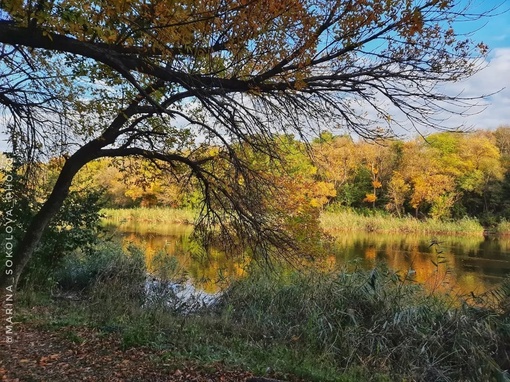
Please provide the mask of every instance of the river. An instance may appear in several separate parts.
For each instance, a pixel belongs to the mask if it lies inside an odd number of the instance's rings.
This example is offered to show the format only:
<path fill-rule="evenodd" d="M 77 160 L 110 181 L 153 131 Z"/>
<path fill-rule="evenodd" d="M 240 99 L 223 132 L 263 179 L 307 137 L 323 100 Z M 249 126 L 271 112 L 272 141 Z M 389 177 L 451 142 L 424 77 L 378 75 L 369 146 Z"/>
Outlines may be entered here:
<path fill-rule="evenodd" d="M 332 266 L 345 266 L 351 269 L 357 267 L 370 270 L 379 264 L 386 264 L 388 268 L 398 273 L 402 279 L 423 284 L 430 290 L 442 290 L 461 294 L 482 293 L 499 285 L 504 277 L 510 273 L 510 238 L 489 238 L 466 236 L 421 236 L 414 234 L 406 235 L 356 232 L 336 233 L 333 246 L 322 262 Z M 197 255 L 197 247 L 189 239 L 192 230 L 190 226 L 180 224 L 160 225 L 149 225 L 126 223 L 111 228 L 124 245 L 135 244 L 144 250 L 148 269 L 154 271 L 156 257 L 174 257 L 179 265 L 185 271 L 185 276 L 199 288 L 210 293 L 217 292 L 229 278 L 242 277 L 245 273 L 246 260 L 242 261 L 228 258 L 218 251 L 213 251 L 207 258 Z"/>

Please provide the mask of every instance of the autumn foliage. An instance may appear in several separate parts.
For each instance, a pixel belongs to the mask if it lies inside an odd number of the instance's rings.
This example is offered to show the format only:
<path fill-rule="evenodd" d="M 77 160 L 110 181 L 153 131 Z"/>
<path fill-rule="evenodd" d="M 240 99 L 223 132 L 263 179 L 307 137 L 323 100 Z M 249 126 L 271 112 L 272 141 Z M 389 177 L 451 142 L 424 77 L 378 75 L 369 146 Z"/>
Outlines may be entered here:
<path fill-rule="evenodd" d="M 434 134 L 423 140 L 390 140 L 375 142 L 355 142 L 350 137 L 327 134 L 313 142 L 310 147 L 290 136 L 282 136 L 275 139 L 274 145 L 279 147 L 283 162 L 273 163 L 268 156 L 259 155 L 244 147 L 242 157 L 258 170 L 259 179 L 269 184 L 263 197 L 265 208 L 289 223 L 293 218 L 297 223 L 307 215 L 315 215 L 325 208 L 374 208 L 383 209 L 399 217 L 409 214 L 420 217 L 443 218 L 492 214 L 506 217 L 510 212 L 504 193 L 506 186 L 510 151 L 505 139 L 510 133 L 506 126 L 493 131 L 478 131 L 463 135 L 447 133 Z M 177 208 L 197 208 L 200 204 L 200 191 L 197 183 L 190 180 L 189 173 L 183 172 L 180 177 L 172 177 L 155 163 L 141 159 L 102 159 L 89 163 L 77 176 L 72 189 L 103 189 L 105 205 L 115 208 L 163 206 Z M 54 159 L 41 167 L 40 198 L 51 188 L 62 162 Z M 233 169 L 219 159 L 217 164 L 211 164 L 219 177 L 231 177 Z M 208 155 L 218 151 L 214 148 L 209 148 Z"/>
<path fill-rule="evenodd" d="M 15 252 L 15 284 L 51 220 L 61 208 L 80 169 L 97 160 L 105 163 L 120 158 L 143 158 L 151 163 L 133 162 L 143 172 L 152 171 L 153 166 L 169 174 L 164 180 L 139 180 L 117 187 L 117 203 L 139 202 L 145 206 L 162 203 L 162 194 L 171 196 L 163 203 L 184 204 L 172 196 L 183 188 L 194 195 L 190 203 L 200 204 L 201 217 L 196 224 L 206 239 L 214 227 L 223 227 L 225 238 L 235 236 L 271 257 L 271 250 L 296 249 L 284 225 L 279 224 L 284 204 L 278 209 L 265 202 L 281 182 L 296 191 L 283 200 L 291 205 L 295 198 L 318 209 L 335 198 L 344 198 L 346 205 L 366 201 L 374 208 L 384 201 L 386 160 L 378 160 L 378 150 L 362 158 L 362 165 L 343 169 L 353 172 L 356 181 L 338 186 L 350 175 L 345 171 L 333 178 L 320 179 L 323 170 L 317 167 L 317 175 L 301 174 L 306 190 L 293 184 L 295 176 L 278 173 L 272 186 L 266 172 L 241 156 L 238 147 L 245 147 L 274 161 L 283 159 L 273 144 L 275 137 L 291 135 L 300 141 L 325 129 L 340 127 L 359 136 L 376 140 L 394 136 L 397 129 L 415 126 L 448 129 L 452 126 L 437 126 L 437 113 L 462 111 L 474 100 L 445 94 L 435 85 L 458 81 L 476 73 L 488 47 L 455 30 L 457 23 L 484 17 L 490 12 L 475 15 L 463 1 L 353 0 L 185 0 L 59 1 L 5 0 L 0 3 L 0 104 L 8 120 L 6 126 L 13 151 L 30 165 L 54 157 L 65 159 L 51 190 L 28 227 Z M 456 196 L 449 187 L 440 209 L 438 200 L 426 190 L 412 197 L 417 214 L 433 204 L 436 216 L 442 216 Z M 417 182 L 415 188 L 428 190 L 434 186 Z M 171 179 L 174 190 L 161 191 Z M 388 112 L 387 103 L 399 109 L 394 113 Z M 356 186 L 368 180 L 369 188 Z"/>

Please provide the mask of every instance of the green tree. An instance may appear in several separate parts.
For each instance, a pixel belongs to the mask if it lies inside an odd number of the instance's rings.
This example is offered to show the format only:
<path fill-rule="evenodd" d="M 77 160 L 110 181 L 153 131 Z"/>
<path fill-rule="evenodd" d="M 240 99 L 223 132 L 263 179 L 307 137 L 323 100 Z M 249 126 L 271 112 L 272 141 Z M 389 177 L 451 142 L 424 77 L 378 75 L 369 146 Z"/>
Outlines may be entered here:
<path fill-rule="evenodd" d="M 490 133 L 482 131 L 477 131 L 466 134 L 454 134 L 448 133 L 434 134 L 428 138 L 431 148 L 429 155 L 439 162 L 442 168 L 442 172 L 455 180 L 455 191 L 456 195 L 455 199 L 461 198 L 468 194 L 471 194 L 471 204 L 473 201 L 472 197 L 476 195 L 481 199 L 482 210 L 483 214 L 488 212 L 488 194 L 489 184 L 494 181 L 500 181 L 503 177 L 503 170 L 501 165 L 500 154 L 494 138 Z"/>
<path fill-rule="evenodd" d="M 506 161 L 510 160 L 510 126 L 499 126 L 494 132 L 493 134 L 495 138 L 496 142 L 495 143 L 504 159 Z"/>
<path fill-rule="evenodd" d="M 489 197 L 491 184 L 503 180 L 504 174 L 504 170 L 502 166 L 501 155 L 493 135 L 487 132 L 479 131 L 463 137 L 459 149 L 462 159 L 466 164 L 466 172 L 469 176 L 463 175 L 462 180 L 463 190 L 472 192 L 480 196 L 483 201 L 483 213 L 489 213 Z M 468 183 L 469 187 L 465 186 L 466 182 L 466 178 L 470 180 Z"/>
<path fill-rule="evenodd" d="M 495 216 L 510 219 L 510 201 L 508 197 L 510 194 L 510 126 L 500 126 L 492 133 L 495 139 L 495 143 L 501 155 L 501 165 L 504 176 L 501 182 L 494 181 L 487 184 L 489 197 L 487 199 L 489 203 L 489 209 Z"/>

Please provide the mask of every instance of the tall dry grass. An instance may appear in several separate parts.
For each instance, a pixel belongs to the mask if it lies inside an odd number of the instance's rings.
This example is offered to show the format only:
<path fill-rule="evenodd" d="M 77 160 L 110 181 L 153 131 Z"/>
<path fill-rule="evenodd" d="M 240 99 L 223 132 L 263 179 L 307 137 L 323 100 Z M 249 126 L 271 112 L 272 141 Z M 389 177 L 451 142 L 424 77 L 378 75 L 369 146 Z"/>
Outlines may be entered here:
<path fill-rule="evenodd" d="M 409 381 L 474 381 L 507 380 L 508 375 L 503 370 L 509 359 L 505 345 L 510 336 L 510 322 L 507 316 L 491 308 L 458 303 L 458 296 L 431 294 L 418 285 L 402 280 L 391 270 L 378 269 L 371 272 L 358 271 L 323 274 L 314 271 L 307 273 L 294 273 L 285 279 L 259 274 L 233 284 L 222 300 L 222 313 L 229 324 L 237 327 L 240 334 L 254 341 L 278 344 L 299 350 L 304 355 L 315 354 L 318 360 L 334 366 L 339 370 L 364 370 L 364 380 L 372 380 L 369 376 L 383 372 L 390 380 Z"/>
<path fill-rule="evenodd" d="M 105 216 L 104 219 L 107 222 L 119 224 L 125 222 L 134 222 L 156 224 L 192 224 L 197 214 L 192 210 L 184 209 L 162 208 L 134 208 L 132 209 L 104 209 L 100 212 Z"/>
<path fill-rule="evenodd" d="M 344 231 L 385 232 L 428 234 L 453 234 L 482 235 L 484 229 L 476 219 L 466 218 L 455 221 L 443 221 L 431 219 L 421 220 L 411 217 L 399 218 L 377 211 L 369 215 L 365 215 L 352 211 L 340 211 L 336 212 L 323 212 L 321 216 L 321 222 L 322 226 L 327 232 Z"/>

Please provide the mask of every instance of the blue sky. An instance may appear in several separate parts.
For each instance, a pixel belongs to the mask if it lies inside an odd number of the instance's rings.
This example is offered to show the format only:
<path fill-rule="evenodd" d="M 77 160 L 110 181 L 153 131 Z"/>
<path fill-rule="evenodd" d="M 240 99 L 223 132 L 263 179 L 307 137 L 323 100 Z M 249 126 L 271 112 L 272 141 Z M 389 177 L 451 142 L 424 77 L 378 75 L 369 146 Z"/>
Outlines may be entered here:
<path fill-rule="evenodd" d="M 471 77 L 460 82 L 444 84 L 441 89 L 445 94 L 476 98 L 482 96 L 487 96 L 477 101 L 477 106 L 472 108 L 463 116 L 446 112 L 435 116 L 440 120 L 444 120 L 439 127 L 448 127 L 453 128 L 462 127 L 467 130 L 472 129 L 495 129 L 500 126 L 510 126 L 510 0 L 459 0 L 459 7 L 468 6 L 470 13 L 475 14 L 490 12 L 491 16 L 475 20 L 459 22 L 454 25 L 455 31 L 460 34 L 459 39 L 468 37 L 476 42 L 482 42 L 489 46 L 489 52 L 485 60 L 479 62 L 480 70 Z M 395 132 L 407 136 L 414 136 L 416 132 L 394 106 L 383 101 L 387 111 L 403 124 L 406 128 L 407 132 L 394 125 Z M 438 131 L 434 129 L 426 129 L 422 126 L 416 126 L 421 134 L 427 135 Z"/>
<path fill-rule="evenodd" d="M 489 52 L 485 58 L 480 58 L 477 62 L 480 71 L 463 81 L 440 84 L 438 91 L 451 96 L 459 95 L 465 99 L 471 98 L 470 103 L 473 107 L 466 109 L 456 108 L 462 115 L 450 112 L 456 107 L 444 104 L 449 111 L 444 111 L 433 116 L 437 123 L 435 128 L 426 127 L 422 124 L 412 125 L 401 113 L 398 108 L 381 95 L 376 95 L 376 100 L 392 118 L 391 127 L 395 133 L 402 137 L 411 138 L 417 136 L 417 130 L 422 136 L 437 132 L 439 128 L 445 128 L 469 130 L 484 129 L 493 130 L 500 126 L 510 126 L 510 0 L 459 0 L 455 10 L 467 9 L 467 16 L 453 25 L 459 40 L 468 38 L 476 43 L 481 42 L 489 47 Z M 360 112 L 364 112 L 374 120 L 378 119 L 374 110 L 361 103 L 359 107 Z M 491 14 L 484 17 L 475 17 L 484 13 Z"/>
<path fill-rule="evenodd" d="M 476 31 L 473 37 L 479 39 L 488 45 L 490 50 L 487 60 L 487 66 L 480 72 L 467 82 L 485 93 L 489 93 L 501 89 L 503 90 L 489 98 L 487 108 L 478 115 L 473 116 L 473 123 L 475 127 L 486 128 L 495 128 L 501 125 L 506 125 L 510 126 L 510 0 L 497 1 L 495 0 L 475 0 L 473 5 L 487 8 L 493 4 L 501 4 L 495 12 L 500 14 L 488 19 L 480 29 Z"/>
<path fill-rule="evenodd" d="M 481 40 L 487 44 L 492 48 L 501 48 L 510 47 L 510 0 L 471 0 L 471 6 L 474 12 L 482 12 L 487 11 L 492 13 L 495 15 L 487 19 L 467 23 L 460 28 L 474 31 L 474 37 Z M 470 2 L 469 0 L 463 0 L 466 4 Z"/>
<path fill-rule="evenodd" d="M 472 32 L 472 38 L 488 45 L 490 50 L 483 69 L 471 78 L 461 83 L 451 86 L 456 91 L 462 90 L 469 95 L 489 94 L 498 91 L 498 93 L 488 98 L 484 106 L 484 110 L 477 114 L 464 118 L 451 117 L 452 119 L 474 128 L 480 128 L 493 129 L 502 125 L 510 125 L 510 0 L 462 0 L 466 3 L 471 2 L 471 6 L 474 12 L 479 12 L 497 7 L 494 11 L 495 15 L 487 19 L 473 22 L 464 23 L 458 26 L 458 30 Z"/>
<path fill-rule="evenodd" d="M 474 114 L 463 117 L 450 114 L 448 123 L 454 126 L 462 125 L 476 129 L 493 129 L 503 125 L 510 126 L 510 0 L 459 0 L 466 4 L 470 3 L 471 10 L 476 13 L 490 10 L 496 7 L 493 11 L 495 15 L 487 19 L 463 23 L 456 26 L 456 30 L 466 33 L 470 32 L 474 40 L 483 42 L 489 46 L 490 51 L 483 65 L 483 69 L 472 77 L 460 83 L 449 84 L 444 91 L 455 93 L 461 92 L 465 96 L 479 96 L 485 94 L 497 93 L 488 97 L 478 109 L 474 109 Z M 0 150 L 6 150 L 6 144 L 1 134 L 0 138 Z"/>

